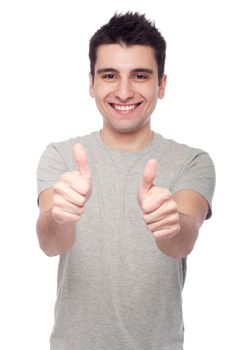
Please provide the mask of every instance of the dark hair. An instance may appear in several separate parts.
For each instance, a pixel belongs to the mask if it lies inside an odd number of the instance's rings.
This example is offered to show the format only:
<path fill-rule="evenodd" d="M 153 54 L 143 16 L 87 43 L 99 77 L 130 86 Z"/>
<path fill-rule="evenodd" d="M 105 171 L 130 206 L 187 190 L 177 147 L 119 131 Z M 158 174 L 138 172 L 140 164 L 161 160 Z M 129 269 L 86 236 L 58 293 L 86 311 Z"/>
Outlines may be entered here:
<path fill-rule="evenodd" d="M 128 12 L 125 14 L 116 14 L 110 19 L 108 23 L 99 28 L 90 40 L 89 47 L 90 70 L 93 78 L 94 76 L 94 69 L 97 57 L 97 49 L 100 45 L 107 44 L 119 44 L 128 46 L 135 45 L 147 45 L 153 48 L 158 68 L 158 74 L 159 82 L 164 72 L 166 49 L 166 43 L 160 32 L 156 27 L 154 21 L 153 23 L 146 19 L 144 15 L 137 13 Z"/>

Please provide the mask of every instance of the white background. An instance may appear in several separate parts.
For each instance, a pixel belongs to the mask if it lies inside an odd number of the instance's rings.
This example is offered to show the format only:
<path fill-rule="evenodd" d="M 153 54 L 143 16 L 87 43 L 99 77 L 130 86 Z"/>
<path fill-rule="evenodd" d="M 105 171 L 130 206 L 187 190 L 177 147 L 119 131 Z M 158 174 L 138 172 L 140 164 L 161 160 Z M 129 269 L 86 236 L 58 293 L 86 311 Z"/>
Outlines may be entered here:
<path fill-rule="evenodd" d="M 56 273 L 58 258 L 49 258 L 40 251 L 35 231 L 35 224 L 38 213 L 36 202 L 36 170 L 40 155 L 48 143 L 91 132 L 102 127 L 101 116 L 97 113 L 94 102 L 88 95 L 88 42 L 91 35 L 117 11 L 136 10 L 146 14 L 148 18 L 154 19 L 168 42 L 166 70 L 168 77 L 168 85 L 165 99 L 160 102 L 153 116 L 152 128 L 167 137 L 207 150 L 215 162 L 217 173 L 217 185 L 214 202 L 212 219 L 205 223 L 196 246 L 188 261 L 188 272 L 183 297 L 185 325 L 185 350 L 231 349 L 231 295 L 231 243 L 231 127 L 228 123 L 232 117 L 231 104 L 231 18 L 228 1 L 181 0 L 169 1 L 124 0 L 87 2 L 50 0 L 31 1 L 15 1 L 7 0 L 0 3 L 0 143 L 1 156 L 0 203 L 1 208 L 0 235 L 1 248 L 0 257 L 1 281 L 0 314 L 1 330 L 0 349 L 47 350 L 49 337 L 53 322 L 53 310 L 56 293 Z"/>

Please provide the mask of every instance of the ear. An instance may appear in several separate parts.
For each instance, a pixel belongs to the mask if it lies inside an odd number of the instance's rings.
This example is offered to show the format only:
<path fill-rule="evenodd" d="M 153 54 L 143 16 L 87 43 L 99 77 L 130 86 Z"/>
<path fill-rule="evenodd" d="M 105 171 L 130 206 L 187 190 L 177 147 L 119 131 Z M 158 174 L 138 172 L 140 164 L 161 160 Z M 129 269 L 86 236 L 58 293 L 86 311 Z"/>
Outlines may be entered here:
<path fill-rule="evenodd" d="M 167 82 L 167 75 L 163 74 L 163 75 L 160 82 L 159 89 L 158 97 L 161 99 L 163 98 L 165 94 L 165 90 Z"/>
<path fill-rule="evenodd" d="M 94 92 L 94 83 L 93 78 L 91 73 L 89 73 L 89 90 L 90 96 L 94 98 L 95 97 Z"/>

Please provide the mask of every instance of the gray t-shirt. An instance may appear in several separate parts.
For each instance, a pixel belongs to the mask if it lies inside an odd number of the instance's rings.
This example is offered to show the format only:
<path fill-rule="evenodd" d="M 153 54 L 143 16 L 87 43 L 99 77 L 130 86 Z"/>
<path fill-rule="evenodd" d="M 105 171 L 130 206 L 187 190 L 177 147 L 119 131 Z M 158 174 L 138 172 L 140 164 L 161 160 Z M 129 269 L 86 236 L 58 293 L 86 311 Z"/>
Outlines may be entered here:
<path fill-rule="evenodd" d="M 186 259 L 176 259 L 166 256 L 157 248 L 155 240 L 143 221 L 142 212 L 137 202 L 137 191 L 143 174 L 144 166 L 150 158 L 156 158 L 159 164 L 156 185 L 168 188 L 173 193 L 187 188 L 199 192 L 209 203 L 208 217 L 211 217 L 211 204 L 215 183 L 215 175 L 213 163 L 208 154 L 200 150 L 164 138 L 157 133 L 153 133 L 153 141 L 142 150 L 134 152 L 116 150 L 103 143 L 99 131 L 88 135 L 49 145 L 43 153 L 38 168 L 38 193 L 54 185 L 63 173 L 74 170 L 77 166 L 74 160 L 72 150 L 74 144 L 78 142 L 83 145 L 87 155 L 93 179 L 93 192 L 86 205 L 86 210 L 76 226 L 76 242 L 69 251 L 59 257 L 57 299 L 55 309 L 55 321 L 50 341 L 52 350 L 181 350 L 183 346 L 182 289 L 184 284 L 186 269 Z"/>

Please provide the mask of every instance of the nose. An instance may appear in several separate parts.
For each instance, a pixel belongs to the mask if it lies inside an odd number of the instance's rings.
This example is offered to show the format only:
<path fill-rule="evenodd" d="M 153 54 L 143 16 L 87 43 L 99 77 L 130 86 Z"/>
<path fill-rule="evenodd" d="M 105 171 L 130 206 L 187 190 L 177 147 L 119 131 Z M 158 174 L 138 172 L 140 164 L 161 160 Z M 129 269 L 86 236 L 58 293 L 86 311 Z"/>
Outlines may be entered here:
<path fill-rule="evenodd" d="M 130 99 L 133 98 L 134 94 L 132 87 L 130 83 L 127 79 L 121 79 L 119 83 L 118 82 L 117 90 L 115 92 L 115 97 L 116 97 L 122 101 L 125 102 Z"/>

